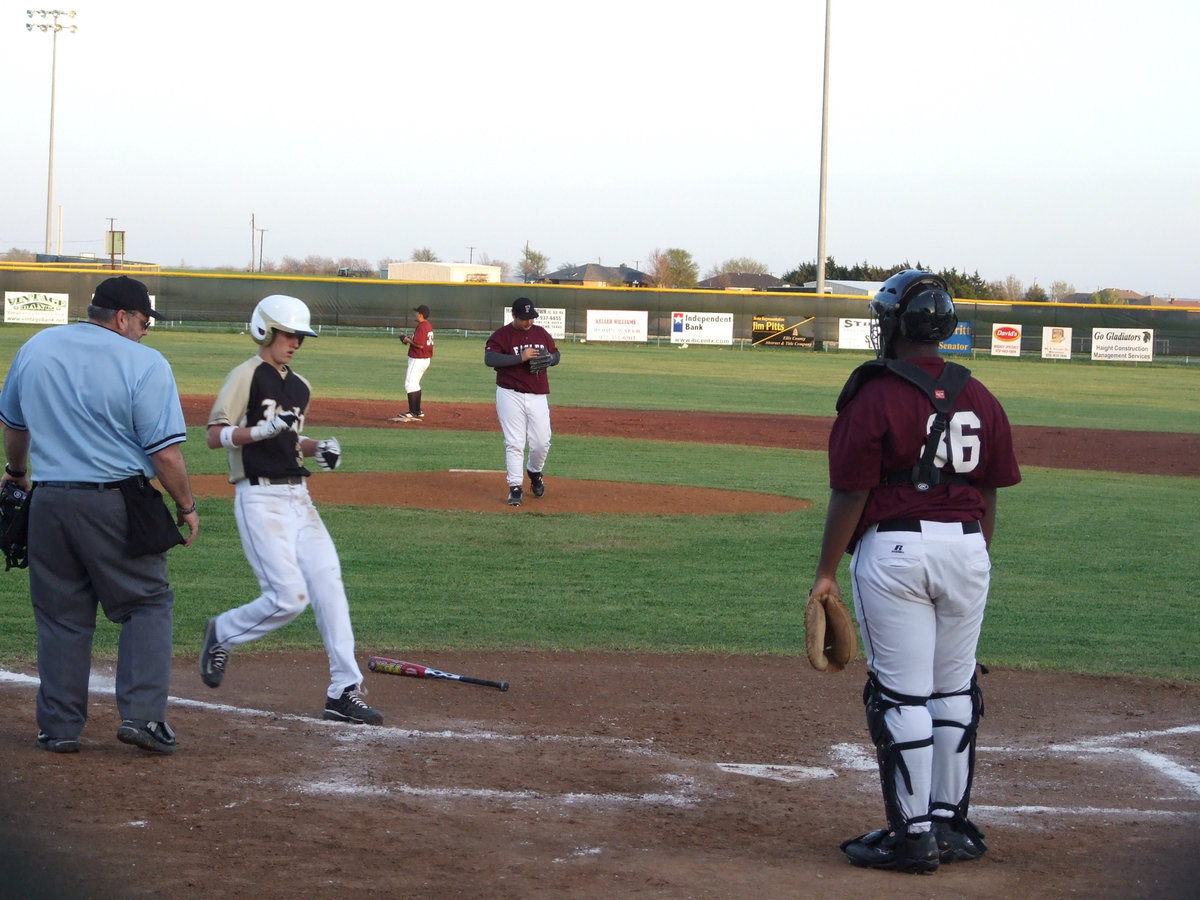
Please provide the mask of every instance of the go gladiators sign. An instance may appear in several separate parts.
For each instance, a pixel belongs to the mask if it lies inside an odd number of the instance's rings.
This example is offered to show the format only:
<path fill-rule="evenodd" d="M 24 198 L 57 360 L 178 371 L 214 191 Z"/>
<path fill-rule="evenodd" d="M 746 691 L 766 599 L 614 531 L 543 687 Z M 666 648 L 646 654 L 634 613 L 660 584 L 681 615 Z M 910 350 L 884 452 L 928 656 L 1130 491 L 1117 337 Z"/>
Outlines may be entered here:
<path fill-rule="evenodd" d="M 1094 328 L 1092 332 L 1092 341 L 1091 360 L 1129 361 L 1153 361 L 1153 347 L 1154 331 L 1150 329 L 1126 329 Z"/>

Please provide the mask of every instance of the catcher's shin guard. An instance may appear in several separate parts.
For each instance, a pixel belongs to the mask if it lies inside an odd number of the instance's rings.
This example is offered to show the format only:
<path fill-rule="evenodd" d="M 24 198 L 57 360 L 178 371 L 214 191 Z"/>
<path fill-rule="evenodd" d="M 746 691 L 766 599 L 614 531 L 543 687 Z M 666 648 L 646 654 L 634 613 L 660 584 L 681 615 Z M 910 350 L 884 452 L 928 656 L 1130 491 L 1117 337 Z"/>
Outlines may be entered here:
<path fill-rule="evenodd" d="M 984 713 L 982 689 L 978 682 L 978 676 L 974 674 L 968 687 L 960 691 L 948 693 L 935 693 L 930 699 L 928 706 L 933 717 L 936 773 L 931 811 L 939 810 L 950 811 L 954 829 L 962 832 L 982 846 L 982 833 L 968 819 L 970 796 L 975 766 L 978 725 Z"/>
<path fill-rule="evenodd" d="M 904 813 L 899 791 L 898 777 L 903 780 L 905 794 L 914 794 L 913 781 L 905 756 L 905 752 L 933 746 L 933 736 L 902 742 L 896 740 L 886 719 L 888 711 L 907 706 L 922 707 L 926 704 L 927 698 L 901 694 L 885 689 L 872 671 L 865 685 L 863 697 L 870 736 L 875 745 L 887 820 L 890 830 L 898 834 L 904 834 L 912 823 L 930 820 L 927 810 L 910 816 Z"/>

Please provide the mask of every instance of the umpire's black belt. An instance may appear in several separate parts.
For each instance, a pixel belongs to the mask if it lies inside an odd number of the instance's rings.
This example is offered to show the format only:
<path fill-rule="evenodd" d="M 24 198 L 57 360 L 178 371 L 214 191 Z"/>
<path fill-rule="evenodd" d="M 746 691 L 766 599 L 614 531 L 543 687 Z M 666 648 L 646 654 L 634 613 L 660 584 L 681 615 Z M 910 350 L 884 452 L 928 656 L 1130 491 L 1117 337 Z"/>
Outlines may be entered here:
<path fill-rule="evenodd" d="M 304 476 L 286 476 L 284 477 L 252 477 L 246 478 L 249 484 L 258 486 L 269 485 L 298 485 L 304 483 Z"/>
<path fill-rule="evenodd" d="M 917 519 L 897 519 L 881 521 L 877 526 L 877 532 L 922 532 L 921 521 Z M 961 524 L 963 534 L 970 534 L 981 533 L 981 525 L 978 520 L 958 523 L 945 523 L 949 524 Z"/>
<path fill-rule="evenodd" d="M 104 483 L 88 482 L 66 481 L 39 481 L 33 483 L 37 486 L 41 486 L 65 489 L 101 491 L 104 490 L 120 490 L 121 482 L 110 482 Z"/>

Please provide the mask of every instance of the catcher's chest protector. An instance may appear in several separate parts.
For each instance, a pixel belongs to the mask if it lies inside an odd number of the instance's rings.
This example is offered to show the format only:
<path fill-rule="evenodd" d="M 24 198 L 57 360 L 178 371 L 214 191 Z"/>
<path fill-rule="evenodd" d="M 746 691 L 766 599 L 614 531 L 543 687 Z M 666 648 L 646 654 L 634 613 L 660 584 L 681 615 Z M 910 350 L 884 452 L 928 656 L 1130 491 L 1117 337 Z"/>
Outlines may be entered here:
<path fill-rule="evenodd" d="M 952 473 L 942 474 L 934 465 L 937 449 L 948 424 L 950 410 L 970 377 L 970 370 L 958 364 L 947 361 L 939 378 L 935 379 L 918 366 L 905 360 L 875 359 L 862 364 L 851 375 L 842 389 L 836 404 L 836 410 L 840 413 L 867 380 L 889 371 L 915 385 L 925 393 L 936 413 L 920 463 L 911 469 L 889 475 L 884 483 L 892 484 L 910 481 L 921 492 L 927 491 L 934 485 L 940 483 L 966 483 L 966 479 Z"/>

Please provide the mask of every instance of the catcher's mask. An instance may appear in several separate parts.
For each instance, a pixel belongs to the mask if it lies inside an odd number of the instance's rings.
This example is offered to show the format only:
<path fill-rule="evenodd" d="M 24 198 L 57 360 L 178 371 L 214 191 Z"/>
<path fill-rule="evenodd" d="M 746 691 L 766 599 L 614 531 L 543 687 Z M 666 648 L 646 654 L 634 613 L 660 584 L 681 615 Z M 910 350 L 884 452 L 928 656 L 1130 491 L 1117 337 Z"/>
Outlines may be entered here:
<path fill-rule="evenodd" d="M 300 299 L 285 295 L 270 295 L 259 302 L 253 311 L 250 324 L 250 333 L 255 342 L 261 345 L 268 345 L 272 339 L 272 332 L 276 331 L 303 336 L 318 336 L 311 328 L 309 308 Z"/>
<path fill-rule="evenodd" d="M 886 281 L 870 303 L 871 312 L 875 316 L 879 333 L 877 351 L 881 357 L 890 358 L 894 356 L 892 344 L 897 334 L 916 343 L 940 343 L 953 335 L 958 321 L 946 282 L 939 276 L 921 270 L 907 269 L 892 276 Z"/>

